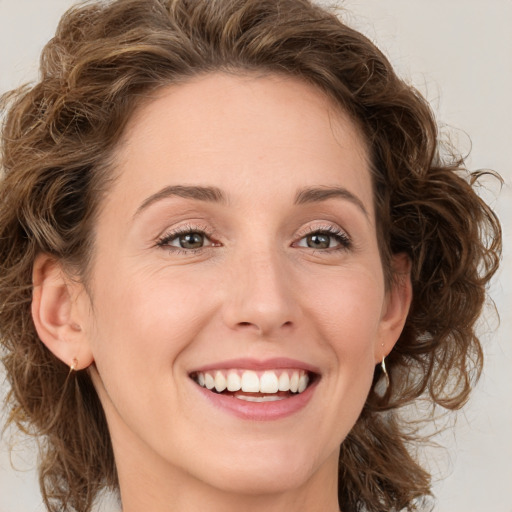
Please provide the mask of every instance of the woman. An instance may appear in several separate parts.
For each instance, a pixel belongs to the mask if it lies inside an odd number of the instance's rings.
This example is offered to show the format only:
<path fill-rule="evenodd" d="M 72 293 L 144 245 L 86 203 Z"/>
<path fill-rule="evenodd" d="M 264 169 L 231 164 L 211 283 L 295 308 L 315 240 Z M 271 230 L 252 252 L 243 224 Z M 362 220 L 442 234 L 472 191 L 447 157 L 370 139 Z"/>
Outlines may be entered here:
<path fill-rule="evenodd" d="M 43 439 L 40 472 L 43 497 L 49 510 L 89 510 L 100 488 L 119 488 L 123 510 L 323 510 L 396 510 L 420 508 L 430 489 L 429 475 L 406 450 L 415 437 L 396 410 L 424 396 L 450 410 L 462 406 L 481 367 L 481 347 L 473 329 L 499 258 L 500 230 L 494 214 L 475 193 L 461 160 L 441 160 L 434 119 L 423 99 L 397 78 L 387 60 L 369 41 L 320 8 L 301 0 L 217 0 L 208 2 L 125 0 L 84 6 L 68 13 L 43 54 L 41 83 L 11 94 L 3 136 L 3 179 L 0 216 L 2 255 L 0 324 L 11 391 L 11 422 Z"/>

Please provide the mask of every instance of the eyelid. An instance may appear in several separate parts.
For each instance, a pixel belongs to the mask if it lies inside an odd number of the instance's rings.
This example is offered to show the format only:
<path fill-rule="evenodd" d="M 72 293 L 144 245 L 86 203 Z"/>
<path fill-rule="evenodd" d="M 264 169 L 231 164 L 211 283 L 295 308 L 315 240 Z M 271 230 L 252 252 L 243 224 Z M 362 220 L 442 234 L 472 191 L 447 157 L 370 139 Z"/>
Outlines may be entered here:
<path fill-rule="evenodd" d="M 186 224 L 165 231 L 157 237 L 155 244 L 156 246 L 173 251 L 180 251 L 187 252 L 198 251 L 202 249 L 207 249 L 213 246 L 220 245 L 214 239 L 214 231 L 207 226 L 203 225 L 198 225 Z M 182 236 L 191 233 L 197 233 L 203 235 L 211 244 L 195 249 L 186 249 L 170 245 L 169 242 L 174 240 Z"/>
<path fill-rule="evenodd" d="M 297 237 L 303 237 L 313 233 L 320 232 L 326 232 L 334 234 L 345 234 L 349 239 L 350 237 L 347 231 L 335 223 L 327 222 L 324 221 L 323 223 L 310 223 L 306 226 L 300 229 L 297 233 Z"/>
<path fill-rule="evenodd" d="M 292 246 L 298 246 L 296 244 L 306 237 L 313 234 L 320 233 L 328 235 L 338 239 L 339 246 L 322 249 L 318 249 L 308 248 L 314 250 L 326 251 L 345 250 L 352 248 L 353 244 L 352 240 L 347 231 L 343 229 L 335 224 L 329 224 L 315 225 L 310 225 L 298 232 L 295 242 L 293 242 Z M 302 245 L 297 247 L 303 247 Z"/>

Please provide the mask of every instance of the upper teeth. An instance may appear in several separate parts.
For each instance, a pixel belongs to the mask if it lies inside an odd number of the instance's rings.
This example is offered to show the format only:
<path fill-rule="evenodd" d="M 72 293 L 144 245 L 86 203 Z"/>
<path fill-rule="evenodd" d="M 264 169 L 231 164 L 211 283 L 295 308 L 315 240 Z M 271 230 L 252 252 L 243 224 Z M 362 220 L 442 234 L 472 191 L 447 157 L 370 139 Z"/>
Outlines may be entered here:
<path fill-rule="evenodd" d="M 259 372 L 248 370 L 230 369 L 232 370 L 216 370 L 205 372 L 199 372 L 195 374 L 195 380 L 201 386 L 211 390 L 215 388 L 216 392 L 221 392 L 225 390 L 232 392 L 241 391 L 246 392 L 272 394 L 281 391 L 290 391 L 294 393 L 301 393 L 306 389 L 309 382 L 309 378 L 308 373 L 304 370 L 270 370 Z"/>

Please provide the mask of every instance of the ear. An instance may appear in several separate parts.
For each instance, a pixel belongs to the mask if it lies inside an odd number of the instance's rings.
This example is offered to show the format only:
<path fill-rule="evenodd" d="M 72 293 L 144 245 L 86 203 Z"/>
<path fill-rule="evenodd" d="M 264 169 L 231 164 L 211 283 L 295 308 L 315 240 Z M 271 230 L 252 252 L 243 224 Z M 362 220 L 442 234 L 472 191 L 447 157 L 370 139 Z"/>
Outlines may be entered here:
<path fill-rule="evenodd" d="M 88 367 L 93 361 L 93 357 L 81 325 L 84 320 L 84 308 L 78 303 L 83 300 L 86 293 L 82 285 L 69 279 L 59 262 L 48 254 L 39 254 L 36 258 L 33 268 L 33 290 L 31 310 L 34 324 L 40 339 L 53 354 L 67 365 L 77 370 Z"/>
<path fill-rule="evenodd" d="M 387 356 L 397 341 L 404 327 L 412 300 L 412 285 L 410 276 L 411 268 L 411 262 L 409 257 L 404 253 L 400 253 L 392 256 L 392 264 L 393 278 L 389 288 L 386 293 L 386 298 L 379 327 L 379 334 L 375 348 L 375 364 L 381 362 L 383 357 Z"/>

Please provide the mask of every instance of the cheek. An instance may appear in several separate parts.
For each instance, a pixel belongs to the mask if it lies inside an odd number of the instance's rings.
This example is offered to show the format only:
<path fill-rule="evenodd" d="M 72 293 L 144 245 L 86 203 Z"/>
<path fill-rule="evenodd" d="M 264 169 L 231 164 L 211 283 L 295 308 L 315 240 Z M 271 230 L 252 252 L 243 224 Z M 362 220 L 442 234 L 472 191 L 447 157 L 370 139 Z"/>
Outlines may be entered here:
<path fill-rule="evenodd" d="M 95 307 L 97 311 L 95 324 L 94 343 L 98 357 L 107 356 L 123 359 L 125 364 L 141 365 L 145 361 L 156 359 L 169 364 L 172 360 L 172 355 L 182 350 L 188 341 L 201 327 L 201 307 L 205 303 L 198 303 L 197 297 L 171 285 L 150 283 L 146 286 L 138 283 L 120 291 L 110 289 L 98 297 Z"/>
<path fill-rule="evenodd" d="M 168 268 L 154 272 L 130 268 L 126 270 L 110 267 L 111 273 L 102 280 L 98 278 L 94 296 L 94 329 L 90 336 L 97 369 L 111 400 L 120 405 L 128 397 L 130 402 L 139 396 L 150 404 L 156 401 L 155 389 L 180 381 L 182 369 L 179 365 L 182 353 L 193 347 L 201 332 L 207 329 L 215 312 L 215 284 L 212 277 L 204 272 L 187 273 L 183 269 L 171 272 Z"/>
<path fill-rule="evenodd" d="M 307 305 L 311 310 L 311 316 L 316 317 L 318 330 L 325 333 L 324 337 L 334 340 L 339 340 L 339 348 L 343 350 L 343 345 L 348 350 L 362 350 L 376 339 L 381 317 L 384 298 L 383 287 L 378 275 L 365 272 L 357 272 L 348 270 L 340 272 L 323 281 L 323 287 L 309 287 L 310 291 L 305 301 Z"/>
<path fill-rule="evenodd" d="M 345 396 L 353 396 L 356 401 L 364 401 L 372 381 L 375 364 L 375 350 L 379 340 L 379 330 L 384 298 L 384 290 L 379 273 L 358 272 L 354 271 L 340 272 L 337 277 L 326 281 L 323 289 L 313 288 L 307 300 L 309 310 L 306 315 L 315 320 L 313 328 L 318 334 L 324 350 L 331 354 L 329 372 L 336 380 L 338 389 Z"/>
<path fill-rule="evenodd" d="M 208 318 L 207 307 L 204 301 L 199 301 L 193 287 L 183 286 L 164 277 L 132 274 L 131 279 L 127 281 L 118 274 L 108 282 L 103 280 L 103 285 L 95 288 L 93 329 L 90 334 L 95 362 L 100 378 L 96 383 L 104 407 L 110 421 L 116 422 L 118 414 L 135 430 L 145 423 L 139 419 L 141 411 L 150 411 L 173 410 L 177 407 L 173 394 L 158 392 L 174 386 L 179 370 L 175 364 L 181 354 L 192 342 L 204 325 L 204 319 Z M 155 422 L 159 413 L 153 412 L 151 416 Z M 165 424 L 163 416 L 160 423 Z"/>
<path fill-rule="evenodd" d="M 103 268 L 111 270 L 110 274 L 97 278 L 94 297 L 97 321 L 113 335 L 118 332 L 128 331 L 129 335 L 147 331 L 148 336 L 156 336 L 157 332 L 168 337 L 179 338 L 180 330 L 190 329 L 198 318 L 205 301 L 197 299 L 208 297 L 208 284 L 204 279 L 204 274 L 185 272 L 179 269 L 172 272 L 163 265 L 159 267 L 155 264 L 156 270 L 147 270 L 143 268 L 134 268 L 128 265 L 123 269 L 116 269 L 115 265 L 104 265 Z"/>

